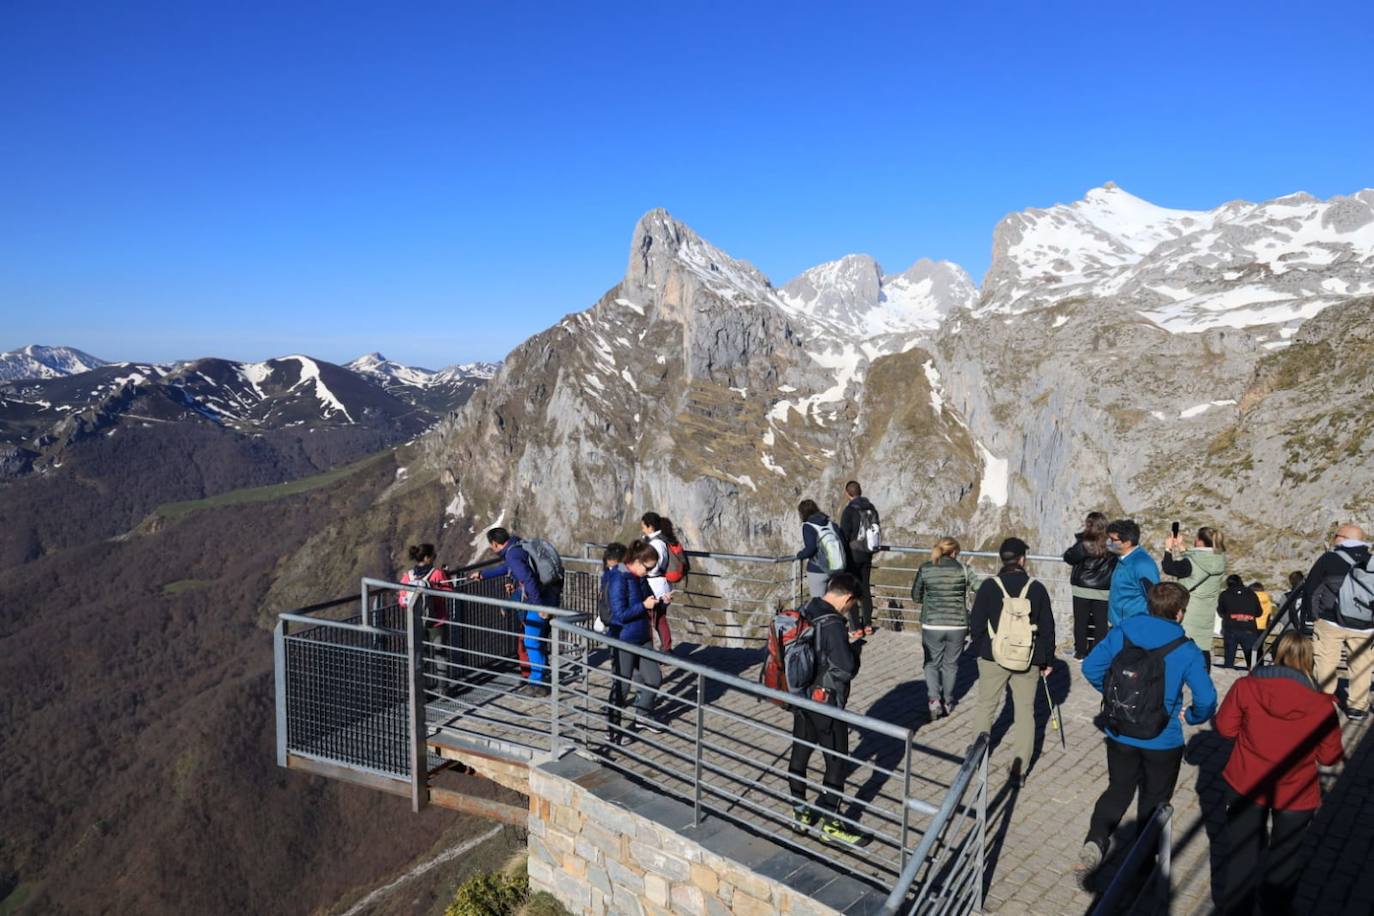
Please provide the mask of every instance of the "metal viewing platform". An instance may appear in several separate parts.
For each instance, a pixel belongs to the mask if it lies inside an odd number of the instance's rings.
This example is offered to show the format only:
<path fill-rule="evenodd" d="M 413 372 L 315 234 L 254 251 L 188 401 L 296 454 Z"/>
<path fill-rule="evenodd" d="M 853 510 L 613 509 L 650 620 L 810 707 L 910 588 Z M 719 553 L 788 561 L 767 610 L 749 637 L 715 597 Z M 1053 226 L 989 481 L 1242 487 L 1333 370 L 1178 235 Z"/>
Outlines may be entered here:
<path fill-rule="evenodd" d="M 779 703 L 808 704 L 759 685 L 765 627 L 777 607 L 801 604 L 801 578 L 792 559 L 692 551 L 694 571 L 671 605 L 674 649 L 668 654 L 615 641 L 591 628 L 601 564 L 590 556 L 564 558 L 567 571 L 560 608 L 541 608 L 509 601 L 503 580 L 456 581 L 456 591 L 426 591 L 434 608 L 445 602 L 448 620 L 407 613 L 397 599 L 414 588 L 364 579 L 359 594 L 281 615 L 275 632 L 279 764 L 368 786 L 409 798 L 414 809 L 433 804 L 524 825 L 528 809 L 460 794 L 435 777 L 454 763 L 528 795 L 531 767 L 572 753 L 689 807 L 693 824 L 728 822 L 773 845 L 864 883 L 872 891 L 858 912 L 1086 912 L 1133 897 L 1138 888 L 1110 880 L 1122 862 L 1155 858 L 1143 847 L 1114 848 L 1095 894 L 1072 886 L 1071 868 L 1105 772 L 1100 733 L 1093 723 L 1101 699 L 1071 662 L 1060 661 L 1046 684 L 1064 718 L 1064 740 L 1053 730 L 1046 696 L 1036 695 L 1037 758 L 1024 793 L 1005 781 L 1006 757 L 972 731 L 974 660 L 961 658 L 954 715 L 931 723 L 927 715 L 917 612 L 908 595 L 923 550 L 885 548 L 873 575 L 877 634 L 866 639 L 848 710 L 817 709 L 846 723 L 850 741 L 840 818 L 866 836 L 861 848 L 826 841 L 815 828 L 795 833 L 787 781 L 792 717 Z M 1171 821 L 1152 825 L 1144 843 L 1159 843 L 1164 900 L 1176 912 L 1204 912 L 1212 901 L 1210 841 L 1227 748 L 1207 729 L 1189 737 L 1188 767 L 1174 796 Z M 616 650 L 655 660 L 664 674 L 655 705 L 662 721 L 635 721 L 631 705 L 620 722 L 608 716 Z M 517 691 L 530 681 L 517 656 L 522 616 L 530 610 L 549 612 L 547 696 Z M 1048 586 L 1054 600 L 1061 660 L 1071 642 L 1068 570 L 1057 557 L 1032 557 L 1030 571 Z M 990 574 L 995 559 L 966 552 L 960 558 Z M 1011 710 L 1004 708 L 992 730 L 993 747 L 1008 728 Z M 808 776 L 808 796 L 821 791 L 819 753 Z M 1220 693 L 1241 673 L 1213 669 Z"/>

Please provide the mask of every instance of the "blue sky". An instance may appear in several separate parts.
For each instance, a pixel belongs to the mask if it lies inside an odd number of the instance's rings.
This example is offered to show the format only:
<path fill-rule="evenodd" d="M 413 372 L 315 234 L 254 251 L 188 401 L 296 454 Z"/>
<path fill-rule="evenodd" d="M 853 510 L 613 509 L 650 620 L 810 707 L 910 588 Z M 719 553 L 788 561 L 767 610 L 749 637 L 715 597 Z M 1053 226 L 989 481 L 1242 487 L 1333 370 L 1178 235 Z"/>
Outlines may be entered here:
<path fill-rule="evenodd" d="M 1374 4 L 1072 4 L 773 3 L 579 4 L 83 2 L 10 0 L 0 14 L 0 350 L 32 342 L 75 345 L 108 359 L 255 358 L 301 351 L 339 362 L 371 349 L 422 366 L 501 356 L 527 336 L 592 303 L 623 274 L 632 227 L 643 211 L 662 205 L 732 254 L 752 261 L 779 284 L 809 266 L 859 250 L 897 271 L 922 256 L 955 260 L 982 279 L 996 221 L 1009 211 L 1073 200 L 1107 179 L 1160 205 L 1199 208 L 1305 190 L 1324 197 L 1374 185 L 1374 126 L 1367 55 Z"/>

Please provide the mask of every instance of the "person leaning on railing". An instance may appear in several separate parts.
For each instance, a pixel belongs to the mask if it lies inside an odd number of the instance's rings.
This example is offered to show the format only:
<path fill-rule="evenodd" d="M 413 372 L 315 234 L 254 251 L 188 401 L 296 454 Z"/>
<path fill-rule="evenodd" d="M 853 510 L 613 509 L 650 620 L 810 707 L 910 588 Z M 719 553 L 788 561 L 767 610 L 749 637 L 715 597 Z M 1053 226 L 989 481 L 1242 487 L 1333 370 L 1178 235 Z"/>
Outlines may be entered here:
<path fill-rule="evenodd" d="M 1251 914 L 1258 897 L 1263 913 L 1292 913 L 1292 897 L 1305 862 L 1300 853 L 1305 833 L 1321 803 L 1318 765 L 1333 766 L 1343 760 L 1342 736 L 1333 698 L 1321 692 L 1310 677 L 1314 661 L 1311 639 L 1290 631 L 1280 636 L 1273 665 L 1261 667 L 1234 683 L 1216 715 L 1216 732 L 1235 744 L 1222 776 L 1227 796 L 1226 829 L 1229 847 L 1221 913 Z"/>
<path fill-rule="evenodd" d="M 954 537 L 941 537 L 932 550 L 930 559 L 918 569 L 911 590 L 911 599 L 921 605 L 920 619 L 929 715 L 934 720 L 950 714 L 955 706 L 954 692 L 958 663 L 968 631 L 968 605 L 979 584 L 979 577 L 958 560 L 961 545 Z"/>
<path fill-rule="evenodd" d="M 505 528 L 495 527 L 486 532 L 490 550 L 502 560 L 500 564 L 473 571 L 468 578 L 473 580 L 499 578 L 509 575 L 513 581 L 510 593 L 518 601 L 528 604 L 545 605 L 534 561 L 522 545 L 520 538 L 511 535 Z M 517 689 L 519 693 L 541 696 L 549 695 L 546 646 L 550 635 L 549 615 L 539 612 L 530 611 L 524 613 L 522 640 L 519 644 L 530 663 L 530 683 Z"/>

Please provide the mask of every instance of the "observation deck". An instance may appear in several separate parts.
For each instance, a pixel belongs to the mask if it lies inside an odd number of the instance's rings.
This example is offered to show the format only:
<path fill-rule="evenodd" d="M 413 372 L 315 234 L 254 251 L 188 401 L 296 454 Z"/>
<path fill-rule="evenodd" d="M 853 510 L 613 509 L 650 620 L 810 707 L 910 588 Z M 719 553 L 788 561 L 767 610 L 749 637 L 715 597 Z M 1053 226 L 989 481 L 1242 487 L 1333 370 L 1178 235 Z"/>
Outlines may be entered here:
<path fill-rule="evenodd" d="M 879 555 L 873 576 L 877 633 L 862 642 L 862 666 L 846 710 L 816 708 L 846 723 L 849 738 L 840 818 L 866 838 L 857 848 L 824 838 L 816 827 L 795 833 L 787 776 L 793 717 L 780 703 L 808 704 L 760 685 L 765 626 L 778 606 L 799 606 L 802 577 L 792 559 L 692 551 L 694 571 L 670 611 L 675 643 L 671 654 L 618 642 L 591 628 L 601 564 L 588 556 L 564 558 L 567 574 L 560 608 L 536 608 L 508 600 L 503 580 L 455 581 L 455 592 L 428 591 L 431 608 L 446 604 L 446 620 L 407 613 L 397 599 L 412 588 L 366 579 L 357 595 L 282 615 L 276 631 L 278 760 L 282 766 L 354 782 L 409 798 L 415 811 L 430 803 L 529 828 L 532 878 L 589 912 L 617 911 L 611 895 L 573 854 L 556 848 L 561 832 L 545 798 L 554 779 L 568 779 L 598 796 L 578 804 L 586 813 L 619 803 L 615 817 L 655 817 L 672 845 L 711 835 L 748 868 L 782 886 L 796 886 L 815 912 L 1089 912 L 1100 902 L 1115 906 L 1127 876 L 1112 880 L 1128 849 L 1113 850 L 1096 895 L 1076 889 L 1069 878 L 1093 800 L 1106 784 L 1100 733 L 1093 723 L 1100 699 L 1071 662 L 1059 661 L 1037 700 L 1037 758 L 1025 790 L 1006 782 L 1006 757 L 973 732 L 974 660 L 962 658 L 952 717 L 928 721 L 917 613 L 908 592 L 923 551 L 891 547 Z M 1190 782 L 1186 769 L 1173 802 L 1173 881 L 1145 889 L 1176 912 L 1204 911 L 1211 900 L 1211 871 L 1203 801 L 1217 792 L 1226 749 L 1198 732 L 1188 751 L 1201 776 Z M 619 726 L 608 717 L 616 651 L 654 660 L 664 674 L 655 705 L 661 721 L 633 726 L 629 707 Z M 545 697 L 517 692 L 529 679 L 517 653 L 522 615 L 535 609 L 554 615 L 545 642 L 549 672 Z M 1032 557 L 1029 568 L 1052 592 L 1062 659 L 1071 637 L 1067 568 L 1055 557 Z M 529 797 L 527 808 L 468 795 L 445 786 L 441 771 L 456 764 Z M 821 755 L 814 753 L 807 796 L 820 792 Z M 994 746 L 1011 724 L 1005 707 L 991 731 Z M 962 559 L 990 574 L 990 557 L 965 553 Z M 1064 736 L 1051 725 L 1050 699 L 1061 708 Z M 1236 675 L 1217 670 L 1217 687 L 1223 694 Z M 660 910 L 695 910 L 666 895 Z M 639 884 L 647 910 L 654 894 Z"/>

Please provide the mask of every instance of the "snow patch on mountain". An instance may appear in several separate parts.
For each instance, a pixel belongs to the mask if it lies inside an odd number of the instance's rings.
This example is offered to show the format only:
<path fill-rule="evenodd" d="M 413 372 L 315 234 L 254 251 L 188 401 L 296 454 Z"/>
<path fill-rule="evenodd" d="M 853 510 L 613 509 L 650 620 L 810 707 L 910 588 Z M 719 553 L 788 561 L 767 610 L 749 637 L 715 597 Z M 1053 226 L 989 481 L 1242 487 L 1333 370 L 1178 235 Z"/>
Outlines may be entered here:
<path fill-rule="evenodd" d="M 0 353 L 0 381 L 59 378 L 92 370 L 110 364 L 106 361 L 74 348 L 62 346 L 28 345 L 16 350 Z"/>
<path fill-rule="evenodd" d="M 327 417 L 336 412 L 342 414 L 350 424 L 356 423 L 341 400 L 330 390 L 321 377 L 319 365 L 312 359 L 299 355 L 293 355 L 284 358 L 297 361 L 302 369 L 299 381 L 291 387 L 293 389 L 302 385 L 309 381 L 313 381 L 316 396 L 324 407 L 323 416 Z"/>
<path fill-rule="evenodd" d="M 977 300 L 978 290 L 964 270 L 951 262 L 921 259 L 901 274 L 884 276 L 881 266 L 869 255 L 854 254 L 811 268 L 789 282 L 779 292 L 779 296 L 790 311 L 827 324 L 840 334 L 862 339 L 891 334 L 907 335 L 932 333 L 949 313 L 971 305 Z"/>
<path fill-rule="evenodd" d="M 980 483 L 980 502 L 986 500 L 998 507 L 1005 507 L 1008 501 L 1009 489 L 1009 459 L 995 457 L 981 442 L 977 442 L 977 447 L 983 460 L 984 469 Z"/>
<path fill-rule="evenodd" d="M 388 359 L 379 352 L 373 352 L 359 357 L 345 364 L 344 368 L 361 375 L 368 376 L 387 382 L 397 383 L 423 389 L 440 384 L 458 382 L 471 378 L 490 380 L 499 368 L 499 364 L 479 362 L 452 365 L 438 371 L 420 367 L 407 366 Z"/>

